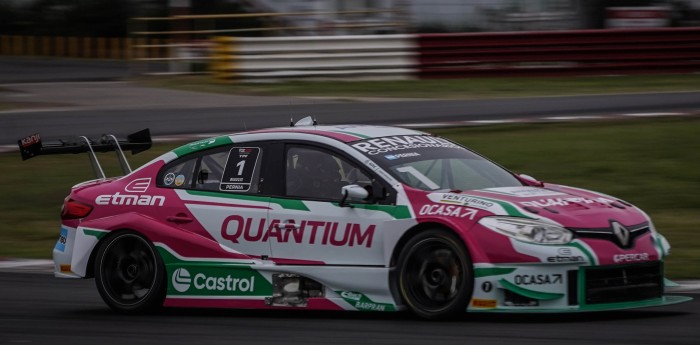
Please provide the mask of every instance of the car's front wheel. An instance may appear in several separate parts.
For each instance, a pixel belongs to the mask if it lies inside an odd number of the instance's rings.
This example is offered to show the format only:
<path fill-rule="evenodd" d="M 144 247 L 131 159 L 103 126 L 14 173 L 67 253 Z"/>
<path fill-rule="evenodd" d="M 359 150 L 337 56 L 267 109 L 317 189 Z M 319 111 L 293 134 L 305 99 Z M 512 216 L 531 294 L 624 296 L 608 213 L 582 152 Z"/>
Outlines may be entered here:
<path fill-rule="evenodd" d="M 473 267 L 467 250 L 460 239 L 452 233 L 441 229 L 432 229 L 421 232 L 409 240 L 400 253 L 398 263 L 398 288 L 404 301 L 415 314 L 428 319 L 439 319 L 457 316 L 465 312 L 471 297 L 473 288 Z"/>
<path fill-rule="evenodd" d="M 151 311 L 161 306 L 165 296 L 164 266 L 153 245 L 145 238 L 136 232 L 126 231 L 111 236 L 104 241 L 100 247 L 96 257 L 94 270 L 97 288 L 104 301 L 114 310 L 126 313 L 141 313 Z"/>

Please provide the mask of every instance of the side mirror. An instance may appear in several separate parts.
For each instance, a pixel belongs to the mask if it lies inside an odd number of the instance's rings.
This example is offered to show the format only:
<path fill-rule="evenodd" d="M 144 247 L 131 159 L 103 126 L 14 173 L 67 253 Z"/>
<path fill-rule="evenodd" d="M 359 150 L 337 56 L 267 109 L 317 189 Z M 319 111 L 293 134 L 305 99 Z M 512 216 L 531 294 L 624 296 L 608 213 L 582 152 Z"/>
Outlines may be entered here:
<path fill-rule="evenodd" d="M 518 174 L 517 177 L 528 186 L 543 187 L 544 183 L 538 180 L 531 176 L 524 174 Z"/>
<path fill-rule="evenodd" d="M 369 196 L 369 192 L 364 188 L 358 185 L 353 184 L 351 185 L 342 186 L 341 191 L 343 197 L 340 202 L 340 207 L 353 207 L 347 203 L 347 199 L 354 200 L 366 200 Z"/>
<path fill-rule="evenodd" d="M 363 200 L 367 199 L 369 195 L 368 191 L 364 188 L 358 185 L 352 184 L 354 185 L 349 185 L 343 186 L 341 190 L 343 195 L 353 200 Z"/>

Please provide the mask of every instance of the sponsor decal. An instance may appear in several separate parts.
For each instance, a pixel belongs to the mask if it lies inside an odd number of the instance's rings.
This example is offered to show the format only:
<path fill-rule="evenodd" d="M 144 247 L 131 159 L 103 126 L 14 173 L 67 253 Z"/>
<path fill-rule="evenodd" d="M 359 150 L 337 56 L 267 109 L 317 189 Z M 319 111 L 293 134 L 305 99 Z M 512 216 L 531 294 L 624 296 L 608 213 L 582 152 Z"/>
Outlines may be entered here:
<path fill-rule="evenodd" d="M 235 278 L 230 275 L 223 277 L 208 276 L 202 273 L 199 273 L 194 276 L 193 285 L 197 290 L 205 290 L 214 291 L 247 292 L 254 291 L 255 281 L 255 277 L 251 275 L 249 278 Z"/>
<path fill-rule="evenodd" d="M 100 195 L 96 197 L 95 202 L 98 205 L 105 205 L 126 206 L 130 205 L 137 206 L 163 206 L 165 200 L 164 196 L 136 195 L 121 194 L 118 192 L 112 195 Z"/>
<path fill-rule="evenodd" d="M 559 206 L 567 206 L 571 204 L 584 204 L 588 205 L 597 203 L 608 204 L 612 203 L 615 201 L 606 198 L 600 197 L 601 198 L 591 199 L 580 197 L 572 197 L 568 198 L 555 198 L 545 199 L 534 201 L 520 202 L 520 204 L 524 206 L 537 207 L 544 208 L 542 207 Z"/>
<path fill-rule="evenodd" d="M 366 311 L 386 311 L 387 309 L 387 305 L 385 304 L 374 303 L 372 302 L 359 301 L 354 304 L 355 308 L 359 310 Z"/>
<path fill-rule="evenodd" d="M 234 243 L 247 242 L 265 242 L 273 239 L 279 243 L 315 244 L 322 245 L 358 247 L 363 246 L 371 249 L 376 226 L 372 224 L 364 228 L 360 223 L 348 223 L 328 222 L 312 220 L 302 220 L 297 228 L 294 221 L 286 221 L 290 225 L 284 228 L 280 226 L 281 220 L 276 219 L 269 222 L 265 219 L 244 218 L 239 215 L 232 215 L 225 219 L 221 228 L 221 236 Z"/>
<path fill-rule="evenodd" d="M 556 256 L 547 257 L 545 261 L 552 263 L 571 263 L 584 262 L 585 260 L 584 256 L 573 255 L 573 252 L 571 248 L 558 248 Z"/>
<path fill-rule="evenodd" d="M 401 158 L 410 157 L 414 157 L 421 156 L 419 153 L 415 152 L 410 152 L 412 153 L 407 153 L 388 155 L 383 156 L 388 160 L 396 160 Z"/>
<path fill-rule="evenodd" d="M 185 183 L 185 176 L 181 174 L 176 177 L 174 182 L 176 186 L 180 187 L 181 186 Z"/>
<path fill-rule="evenodd" d="M 615 263 L 633 262 L 648 261 L 650 258 L 648 253 L 631 253 L 629 254 L 617 254 L 613 256 L 613 259 Z"/>
<path fill-rule="evenodd" d="M 363 295 L 360 293 L 352 292 L 348 291 L 344 291 L 339 295 L 345 299 L 347 299 L 355 301 L 360 301 Z"/>
<path fill-rule="evenodd" d="M 234 269 L 227 269 L 223 268 L 219 269 L 203 269 L 179 267 L 173 271 L 171 278 L 171 286 L 174 292 L 191 295 L 244 295 L 253 293 L 255 291 L 256 277 L 257 274 L 246 268 L 242 272 Z"/>
<path fill-rule="evenodd" d="M 175 173 L 171 172 L 171 173 L 166 174 L 163 179 L 163 181 L 164 185 L 169 186 L 173 184 L 176 176 Z"/>
<path fill-rule="evenodd" d="M 39 134 L 34 134 L 21 139 L 21 146 L 24 148 L 39 143 L 41 140 Z"/>
<path fill-rule="evenodd" d="M 138 193 L 142 193 L 146 191 L 150 185 L 151 181 L 151 178 L 140 178 L 132 181 L 126 186 L 124 190 L 127 192 Z"/>
<path fill-rule="evenodd" d="M 188 270 L 184 268 L 179 268 L 175 270 L 172 276 L 172 284 L 173 288 L 179 292 L 186 292 L 190 288 L 192 280 L 190 274 Z"/>
<path fill-rule="evenodd" d="M 551 196 L 562 195 L 563 193 L 556 191 L 549 190 L 541 188 L 531 187 L 501 187 L 497 188 L 491 188 L 483 189 L 482 191 L 518 197 L 530 197 L 547 196 Z"/>
<path fill-rule="evenodd" d="M 548 257 L 546 258 L 547 262 L 554 263 L 571 263 L 584 262 L 585 258 L 582 256 L 564 256 L 556 255 L 558 256 L 554 256 Z"/>
<path fill-rule="evenodd" d="M 487 200 L 465 195 L 449 193 L 445 193 L 440 197 L 438 202 L 444 203 L 455 204 L 478 209 L 487 210 L 492 207 L 496 205 L 495 203 Z"/>
<path fill-rule="evenodd" d="M 72 268 L 70 264 L 61 264 L 59 267 L 61 273 L 68 273 L 72 272 Z"/>
<path fill-rule="evenodd" d="M 217 138 L 212 138 L 210 139 L 206 139 L 197 141 L 187 144 L 187 145 L 190 149 L 195 150 L 200 149 L 206 147 L 215 143 Z"/>
<path fill-rule="evenodd" d="M 345 301 L 354 306 L 357 310 L 364 311 L 393 311 L 394 309 L 393 305 L 389 304 L 375 302 L 363 294 L 358 292 L 343 291 L 339 294 Z"/>
<path fill-rule="evenodd" d="M 68 230 L 64 228 L 61 228 L 60 231 L 59 237 L 55 246 L 55 250 L 59 251 L 60 252 L 64 252 L 67 241 L 68 234 Z"/>
<path fill-rule="evenodd" d="M 483 283 L 482 282 L 481 288 L 483 292 L 491 292 L 493 288 L 493 284 L 491 282 L 487 281 Z"/>
<path fill-rule="evenodd" d="M 477 210 L 465 208 L 461 206 L 451 205 L 432 205 L 428 204 L 421 207 L 419 211 L 419 215 L 438 215 L 454 217 L 461 218 L 467 218 L 473 220 L 478 212 Z"/>
<path fill-rule="evenodd" d="M 562 274 L 537 274 L 533 275 L 524 274 L 520 275 L 514 275 L 514 283 L 517 285 L 541 285 L 562 284 L 563 282 Z"/>
<path fill-rule="evenodd" d="M 420 148 L 460 148 L 458 146 L 448 140 L 442 138 L 422 135 L 407 135 L 405 136 L 397 136 L 377 138 L 367 140 L 352 144 L 355 149 L 368 155 L 376 155 L 384 153 L 392 153 L 397 151 Z"/>
<path fill-rule="evenodd" d="M 488 299 L 478 299 L 474 298 L 476 299 L 472 299 L 472 306 L 478 308 L 496 308 L 497 306 L 497 302 L 496 300 Z"/>
<path fill-rule="evenodd" d="M 123 194 L 118 193 L 106 195 L 100 195 L 96 197 L 95 202 L 97 205 L 134 206 L 163 206 L 165 200 L 165 196 L 138 195 Z M 151 181 L 151 178 L 139 178 L 141 179 L 136 179 L 129 183 L 124 189 L 124 191 L 132 193 L 142 193 L 146 191 L 150 185 Z"/>

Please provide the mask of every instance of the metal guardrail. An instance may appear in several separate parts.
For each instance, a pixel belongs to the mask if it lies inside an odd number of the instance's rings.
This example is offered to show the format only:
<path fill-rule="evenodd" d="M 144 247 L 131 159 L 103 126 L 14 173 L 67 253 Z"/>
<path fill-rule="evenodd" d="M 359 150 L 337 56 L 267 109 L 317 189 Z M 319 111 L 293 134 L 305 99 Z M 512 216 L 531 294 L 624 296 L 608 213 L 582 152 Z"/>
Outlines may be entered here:
<path fill-rule="evenodd" d="M 312 37 L 256 38 L 220 38 L 216 41 L 211 68 L 217 78 L 227 80 L 248 80 L 319 77 L 338 78 L 366 76 L 398 79 L 415 78 L 463 78 L 475 76 L 541 76 L 635 74 L 700 72 L 700 28 L 666 28 L 660 29 L 595 30 L 540 32 L 472 33 L 443 34 Z"/>
<path fill-rule="evenodd" d="M 418 77 L 423 78 L 461 78 L 475 76 L 527 76 L 662 73 L 700 72 L 700 28 L 662 28 L 658 29 L 592 30 L 540 32 L 475 33 L 449 34 L 424 34 L 416 37 L 419 54 Z"/>
<path fill-rule="evenodd" d="M 35 56 L 98 59 L 114 59 L 125 60 L 133 58 L 143 58 L 147 59 L 166 58 L 169 53 L 165 47 L 169 47 L 169 40 L 154 38 L 140 38 L 136 39 L 122 38 L 90 37 L 39 36 L 1 35 L 0 40 L 0 55 L 11 56 Z M 155 49 L 145 50 L 141 47 L 151 47 Z"/>
<path fill-rule="evenodd" d="M 140 74 L 152 74 L 151 67 L 153 63 L 169 63 L 169 74 L 184 74 L 202 70 L 202 66 L 210 60 L 210 38 L 214 36 L 227 35 L 231 36 L 249 34 L 254 34 L 266 36 L 298 34 L 318 34 L 322 32 L 333 33 L 329 30 L 364 30 L 388 28 L 396 31 L 404 29 L 405 22 L 384 20 L 374 21 L 360 18 L 369 15 L 386 15 L 399 14 L 400 11 L 393 9 L 369 10 L 277 13 L 278 12 L 198 15 L 174 15 L 167 17 L 137 17 L 130 20 L 130 35 L 135 39 L 160 37 L 169 39 L 169 43 L 164 46 L 160 44 L 142 44 L 133 46 L 132 56 L 134 56 L 132 70 Z M 313 26 L 292 25 L 283 19 L 292 17 L 315 18 L 324 16 L 337 16 L 344 19 L 340 21 L 318 21 L 323 25 Z M 267 25 L 251 27 L 221 27 L 225 24 L 231 26 L 230 20 L 237 19 L 264 19 Z M 166 56 L 152 56 L 147 52 L 155 49 L 167 49 L 170 53 Z M 159 29 L 149 28 L 154 23 L 160 25 Z M 216 21 L 229 21 L 219 26 Z"/>
<path fill-rule="evenodd" d="M 0 36 L 0 54 L 95 58 L 131 59 L 144 63 L 171 63 L 170 73 L 192 73 L 191 63 L 199 63 L 200 71 L 210 72 L 220 80 L 271 80 L 295 78 L 331 78 L 376 77 L 396 79 L 415 78 L 462 78 L 476 76 L 535 76 L 645 74 L 652 73 L 687 73 L 700 72 L 700 27 L 681 28 L 486 33 L 431 34 L 411 35 L 364 35 L 237 38 L 231 37 L 183 41 L 154 38 L 118 39 L 98 38 L 56 37 Z"/>
<path fill-rule="evenodd" d="M 415 74 L 416 54 L 413 35 L 358 35 L 354 36 L 335 36 L 247 38 L 220 37 L 215 39 L 211 69 L 217 79 L 232 81 L 245 81 L 314 78 L 357 78 L 366 77 L 386 79 L 403 79 L 410 78 Z"/>

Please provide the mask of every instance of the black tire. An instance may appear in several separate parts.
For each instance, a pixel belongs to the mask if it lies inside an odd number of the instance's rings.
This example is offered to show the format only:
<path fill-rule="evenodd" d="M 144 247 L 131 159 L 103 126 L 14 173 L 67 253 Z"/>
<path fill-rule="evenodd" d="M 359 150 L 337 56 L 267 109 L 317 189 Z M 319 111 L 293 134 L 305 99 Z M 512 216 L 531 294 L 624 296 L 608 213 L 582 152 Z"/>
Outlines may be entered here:
<path fill-rule="evenodd" d="M 124 231 L 111 236 L 104 241 L 100 247 L 96 257 L 94 269 L 97 289 L 102 298 L 109 307 L 118 312 L 132 314 L 151 312 L 162 306 L 165 297 L 166 285 L 164 277 L 164 266 L 153 245 L 144 237 L 134 231 Z"/>
<path fill-rule="evenodd" d="M 438 229 L 431 229 L 422 231 L 409 240 L 399 253 L 397 285 L 404 303 L 418 316 L 428 319 L 444 319 L 458 316 L 465 313 L 472 295 L 474 281 L 473 268 L 469 253 L 459 238 L 449 231 Z"/>

